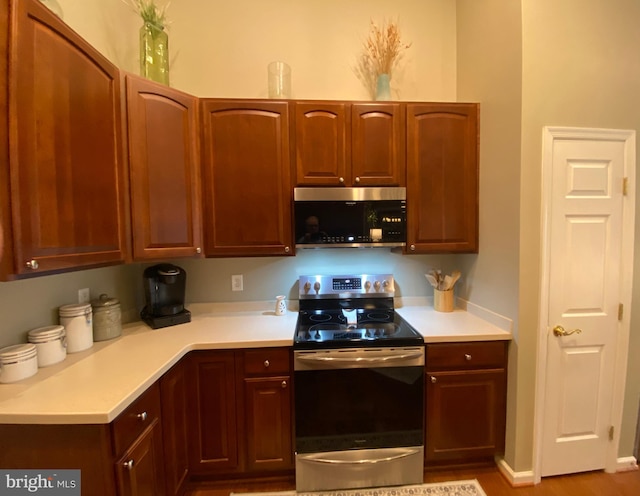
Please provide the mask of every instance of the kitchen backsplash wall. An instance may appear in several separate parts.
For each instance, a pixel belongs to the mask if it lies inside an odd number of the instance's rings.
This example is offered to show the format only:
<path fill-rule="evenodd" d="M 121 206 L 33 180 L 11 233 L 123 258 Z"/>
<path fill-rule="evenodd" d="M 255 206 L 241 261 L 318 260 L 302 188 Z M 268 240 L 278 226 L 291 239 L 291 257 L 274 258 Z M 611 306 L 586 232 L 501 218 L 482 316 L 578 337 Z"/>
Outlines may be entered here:
<path fill-rule="evenodd" d="M 98 298 L 100 294 L 105 293 L 120 300 L 124 320 L 131 317 L 142 295 L 141 271 L 139 264 L 80 271 L 64 274 L 46 276 L 16 281 L 0 282 L 0 314 L 2 318 L 0 325 L 0 347 L 27 341 L 27 332 L 32 329 L 58 323 L 58 307 L 64 304 L 78 303 L 78 289 L 90 288 L 91 299 Z"/>
<path fill-rule="evenodd" d="M 186 298 L 187 302 L 236 301 L 258 301 L 275 299 L 275 295 L 284 294 L 288 300 L 298 300 L 298 289 L 297 282 L 300 275 L 323 274 L 392 273 L 396 281 L 396 296 L 432 296 L 433 292 L 423 275 L 431 268 L 441 268 L 450 272 L 455 266 L 455 256 L 404 256 L 386 249 L 323 249 L 321 250 L 298 250 L 295 257 L 274 257 L 196 260 L 181 260 L 176 262 L 187 271 L 187 285 Z M 231 291 L 231 275 L 243 275 L 243 292 Z M 464 278 L 457 289 L 463 292 Z"/>
<path fill-rule="evenodd" d="M 432 296 L 433 292 L 423 275 L 431 268 L 441 268 L 448 272 L 456 268 L 456 256 L 406 256 L 383 249 L 325 249 L 321 250 L 300 250 L 295 257 L 192 259 L 170 260 L 187 271 L 186 303 L 216 302 L 273 301 L 276 295 L 285 294 L 288 300 L 297 300 L 297 279 L 301 274 L 323 274 L 392 273 L 397 283 L 397 296 Z M 133 264 L 115 267 L 89 270 L 0 283 L 0 313 L 2 320 L 0 327 L 0 347 L 26 342 L 28 330 L 58 323 L 58 307 L 63 304 L 76 303 L 79 289 L 89 288 L 92 300 L 103 293 L 120 300 L 124 323 L 139 320 L 139 312 L 144 304 L 144 295 L 142 287 L 142 273 L 149 264 Z M 231 291 L 231 275 L 242 275 L 244 289 L 240 292 Z M 466 280 L 464 275 L 456 286 L 456 295 L 465 291 Z"/>

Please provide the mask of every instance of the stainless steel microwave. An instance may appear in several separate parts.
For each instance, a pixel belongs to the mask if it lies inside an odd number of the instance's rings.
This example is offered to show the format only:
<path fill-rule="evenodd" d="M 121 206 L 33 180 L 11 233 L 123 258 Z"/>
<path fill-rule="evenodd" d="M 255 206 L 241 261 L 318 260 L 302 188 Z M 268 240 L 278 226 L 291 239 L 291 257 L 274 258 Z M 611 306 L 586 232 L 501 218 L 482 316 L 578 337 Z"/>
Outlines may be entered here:
<path fill-rule="evenodd" d="M 356 188 L 332 187 L 307 187 L 294 189 L 294 212 L 296 248 L 375 247 L 397 247 L 406 245 L 406 187 L 360 187 Z"/>

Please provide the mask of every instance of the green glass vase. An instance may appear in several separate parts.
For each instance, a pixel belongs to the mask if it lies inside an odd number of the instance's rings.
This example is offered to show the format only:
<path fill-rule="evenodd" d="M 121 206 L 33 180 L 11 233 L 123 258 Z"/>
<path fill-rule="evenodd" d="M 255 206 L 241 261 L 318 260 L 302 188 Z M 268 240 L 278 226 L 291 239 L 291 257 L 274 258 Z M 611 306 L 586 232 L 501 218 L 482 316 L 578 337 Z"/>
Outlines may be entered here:
<path fill-rule="evenodd" d="M 163 26 L 158 26 L 146 21 L 140 29 L 140 75 L 149 79 L 169 86 L 169 55 L 168 36 Z"/>
<path fill-rule="evenodd" d="M 376 93 L 375 99 L 379 101 L 387 101 L 391 100 L 390 78 L 389 74 L 379 74 L 377 78 Z"/>

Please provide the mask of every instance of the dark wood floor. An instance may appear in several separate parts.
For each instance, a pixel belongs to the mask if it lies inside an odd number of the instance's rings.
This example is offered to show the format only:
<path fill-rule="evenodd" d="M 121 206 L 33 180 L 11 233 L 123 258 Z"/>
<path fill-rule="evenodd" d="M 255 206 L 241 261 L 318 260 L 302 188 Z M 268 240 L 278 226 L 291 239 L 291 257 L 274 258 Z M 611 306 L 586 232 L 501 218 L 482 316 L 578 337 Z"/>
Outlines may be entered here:
<path fill-rule="evenodd" d="M 574 475 L 544 478 L 539 485 L 513 488 L 495 467 L 458 470 L 450 470 L 425 473 L 425 482 L 439 482 L 453 480 L 477 479 L 488 496 L 640 496 L 640 471 L 634 471 L 609 474 L 602 472 L 592 472 Z M 295 485 L 292 481 L 266 482 L 255 484 L 240 482 L 223 484 L 219 483 L 214 484 L 204 483 L 191 487 L 186 496 L 227 496 L 232 492 L 258 492 L 295 490 Z"/>

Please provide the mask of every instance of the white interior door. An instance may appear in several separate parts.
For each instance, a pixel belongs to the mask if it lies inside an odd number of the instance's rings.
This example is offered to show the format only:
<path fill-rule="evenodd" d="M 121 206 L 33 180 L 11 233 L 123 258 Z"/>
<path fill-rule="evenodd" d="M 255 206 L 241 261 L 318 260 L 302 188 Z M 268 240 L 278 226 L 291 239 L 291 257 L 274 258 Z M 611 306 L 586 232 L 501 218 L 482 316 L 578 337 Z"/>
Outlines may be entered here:
<path fill-rule="evenodd" d="M 632 272 L 632 250 L 628 251 L 628 236 L 624 235 L 627 224 L 629 196 L 624 195 L 625 178 L 635 166 L 629 140 L 635 145 L 633 133 L 623 132 L 624 139 L 617 133 L 583 136 L 557 129 L 545 141 L 546 180 L 544 273 L 542 295 L 541 364 L 545 364 L 544 370 L 541 417 L 542 427 L 538 457 L 540 476 L 572 473 L 607 468 L 613 442 L 617 446 L 615 425 L 619 426 L 622 396 L 616 393 L 624 382 L 624 369 L 618 366 L 621 359 L 626 364 L 626 351 L 619 346 L 625 323 L 620 304 L 630 305 L 630 282 L 624 271 Z"/>

